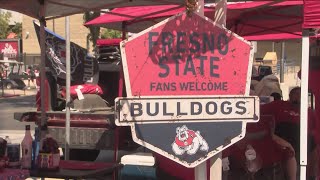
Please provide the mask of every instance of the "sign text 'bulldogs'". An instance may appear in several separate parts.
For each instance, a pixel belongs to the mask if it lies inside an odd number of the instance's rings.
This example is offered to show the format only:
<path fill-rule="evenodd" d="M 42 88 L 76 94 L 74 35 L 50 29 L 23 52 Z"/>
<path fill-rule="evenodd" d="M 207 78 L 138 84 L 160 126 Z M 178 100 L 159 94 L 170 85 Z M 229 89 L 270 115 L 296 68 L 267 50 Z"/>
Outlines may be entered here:
<path fill-rule="evenodd" d="M 242 120 L 256 121 L 258 112 L 257 107 L 259 105 L 257 97 L 249 97 L 237 96 L 235 97 L 200 97 L 188 98 L 184 97 L 172 98 L 157 97 L 147 98 L 122 98 L 117 100 L 117 108 L 121 109 L 119 116 L 120 122 L 131 122 L 140 123 L 154 122 L 183 121 L 233 121 Z"/>

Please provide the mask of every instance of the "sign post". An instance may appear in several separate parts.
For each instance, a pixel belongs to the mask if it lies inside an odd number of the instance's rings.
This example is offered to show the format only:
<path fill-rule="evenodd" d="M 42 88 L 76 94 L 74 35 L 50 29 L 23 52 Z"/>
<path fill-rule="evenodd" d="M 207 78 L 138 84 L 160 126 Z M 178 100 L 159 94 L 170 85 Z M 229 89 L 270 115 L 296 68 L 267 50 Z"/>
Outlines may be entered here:
<path fill-rule="evenodd" d="M 194 168 L 195 174 L 195 180 L 198 180 L 207 179 L 207 169 L 206 162 L 202 162 L 204 163 L 200 164 Z M 204 0 L 199 0 L 198 3 L 198 7 L 196 11 L 196 13 L 200 14 L 200 15 L 204 16 Z"/>
<path fill-rule="evenodd" d="M 259 120 L 259 98 L 249 96 L 252 60 L 250 52 L 250 43 L 223 27 L 214 23 L 206 17 L 193 13 L 189 14 L 183 12 L 143 31 L 121 42 L 121 50 L 126 87 L 128 98 L 116 98 L 116 124 L 120 126 L 131 126 L 133 140 L 137 143 L 178 163 L 190 168 L 196 167 L 215 155 L 244 137 L 247 122 L 255 122 Z M 202 177 L 207 176 L 200 173 Z"/>
<path fill-rule="evenodd" d="M 222 178 L 222 154 L 221 152 L 218 154 L 210 159 L 210 180 L 221 180 Z M 216 4 L 214 19 L 215 23 L 219 24 L 224 27 L 226 27 L 227 0 L 215 0 Z"/>

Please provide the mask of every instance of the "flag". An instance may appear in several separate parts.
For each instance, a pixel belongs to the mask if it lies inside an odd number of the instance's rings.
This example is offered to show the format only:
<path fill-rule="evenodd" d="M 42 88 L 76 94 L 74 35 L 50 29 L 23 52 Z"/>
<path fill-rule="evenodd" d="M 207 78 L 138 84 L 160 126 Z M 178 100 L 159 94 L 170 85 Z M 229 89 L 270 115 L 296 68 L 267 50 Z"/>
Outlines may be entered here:
<path fill-rule="evenodd" d="M 86 83 L 93 84 L 97 84 L 99 76 L 99 70 L 97 60 L 92 56 L 88 55 L 87 50 L 84 48 L 70 41 L 70 54 L 71 68 L 70 72 L 71 76 L 71 85 L 86 84 Z M 57 80 L 58 84 L 63 85 L 66 84 L 62 84 L 66 78 L 66 42 L 64 38 L 46 28 L 45 29 L 46 39 L 45 37 L 46 44 L 46 55 L 45 62 L 47 68 L 48 66 L 52 74 Z M 40 44 L 40 28 L 39 24 L 34 21 L 34 25 L 38 40 Z"/>

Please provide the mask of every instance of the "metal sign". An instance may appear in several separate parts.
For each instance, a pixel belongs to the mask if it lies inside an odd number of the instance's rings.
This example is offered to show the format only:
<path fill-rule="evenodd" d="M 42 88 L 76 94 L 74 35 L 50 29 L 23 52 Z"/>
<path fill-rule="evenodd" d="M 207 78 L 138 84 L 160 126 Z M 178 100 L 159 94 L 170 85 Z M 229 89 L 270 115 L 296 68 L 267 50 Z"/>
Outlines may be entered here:
<path fill-rule="evenodd" d="M 249 65 L 250 49 L 250 44 L 235 34 L 211 22 L 207 19 L 195 14 L 190 18 L 185 14 L 180 14 L 140 33 L 139 35 L 122 42 L 122 53 L 126 82 L 130 82 L 126 87 L 128 92 L 133 96 L 175 95 L 188 95 L 192 94 L 201 95 L 211 95 L 215 94 L 224 95 L 237 95 L 244 94 L 246 89 L 247 75 Z"/>
<path fill-rule="evenodd" d="M 1 53 L 3 57 L 2 61 L 5 57 L 6 58 L 10 60 L 15 60 L 20 61 L 19 56 L 21 56 L 20 41 L 19 39 L 3 39 L 1 40 L 0 41 L 0 55 Z"/>
<path fill-rule="evenodd" d="M 227 96 L 223 97 L 219 96 L 215 96 L 211 97 L 160 97 L 138 98 L 117 98 L 116 103 L 116 112 L 120 112 L 116 118 L 116 123 L 119 125 L 130 125 L 130 123 L 168 123 L 177 121 L 182 122 L 206 122 L 239 121 L 243 121 L 243 120 L 256 122 L 258 120 L 259 110 L 259 98 L 251 96 L 246 97 L 244 96 Z"/>
<path fill-rule="evenodd" d="M 133 36 L 127 40 L 121 42 L 121 51 L 126 87 L 128 98 L 116 98 L 116 124 L 122 126 L 131 126 L 132 136 L 135 142 L 187 167 L 194 167 L 228 147 L 244 137 L 247 122 L 256 122 L 259 118 L 259 102 L 257 98 L 249 96 L 249 92 L 251 76 L 252 56 L 250 43 L 228 30 L 214 23 L 206 17 L 196 14 L 188 15 L 184 12 L 163 21 Z"/>

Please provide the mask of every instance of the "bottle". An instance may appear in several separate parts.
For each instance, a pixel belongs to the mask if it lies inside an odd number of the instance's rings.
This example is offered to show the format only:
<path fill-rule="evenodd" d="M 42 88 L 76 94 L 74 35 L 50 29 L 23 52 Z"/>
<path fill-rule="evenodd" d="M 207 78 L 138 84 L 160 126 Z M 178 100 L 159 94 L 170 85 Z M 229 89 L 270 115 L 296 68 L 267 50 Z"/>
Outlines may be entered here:
<path fill-rule="evenodd" d="M 30 129 L 30 125 L 26 125 L 25 129 L 26 129 L 24 138 L 21 144 L 22 149 L 22 153 L 21 166 L 22 168 L 29 169 L 31 168 L 32 156 L 32 143 L 33 139 L 31 135 Z"/>
<path fill-rule="evenodd" d="M 40 140 L 40 132 L 38 127 L 35 128 L 34 139 L 32 143 L 32 169 L 36 168 L 36 163 L 39 152 Z"/>
<path fill-rule="evenodd" d="M 247 145 L 246 152 L 245 150 L 246 164 L 247 170 L 252 173 L 256 173 L 257 171 L 261 169 L 262 164 L 260 158 L 257 157 L 257 154 L 253 147 L 251 145 Z"/>

